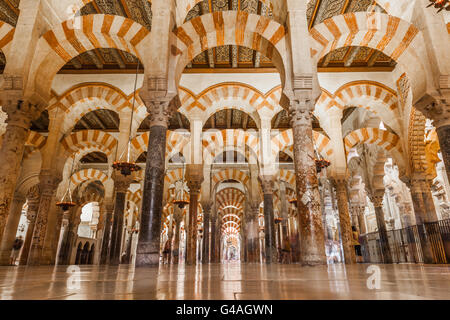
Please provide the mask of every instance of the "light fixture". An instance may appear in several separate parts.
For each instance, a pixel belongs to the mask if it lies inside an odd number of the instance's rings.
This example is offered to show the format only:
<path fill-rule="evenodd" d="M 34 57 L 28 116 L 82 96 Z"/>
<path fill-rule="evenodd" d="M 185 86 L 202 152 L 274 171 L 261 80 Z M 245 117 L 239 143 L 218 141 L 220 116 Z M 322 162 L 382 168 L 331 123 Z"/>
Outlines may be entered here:
<path fill-rule="evenodd" d="M 185 206 L 189 204 L 189 201 L 186 196 L 184 190 L 184 182 L 185 170 L 185 166 L 184 157 L 182 157 L 181 160 L 183 164 L 182 173 L 182 178 L 180 186 L 175 192 L 175 198 L 173 201 L 173 203 L 179 207 L 180 209 L 184 209 Z"/>
<path fill-rule="evenodd" d="M 319 173 L 325 168 L 329 167 L 331 164 L 331 162 L 327 160 L 324 159 L 317 151 L 315 146 L 314 144 L 314 149 L 316 157 L 315 159 L 316 169 L 317 173 Z"/>
<path fill-rule="evenodd" d="M 434 8 L 438 9 L 438 13 L 445 9 L 446 11 L 450 11 L 450 0 L 429 0 L 430 4 L 427 7 L 427 8 L 433 6 L 434 6 Z"/>
<path fill-rule="evenodd" d="M 129 139 L 127 147 L 127 157 L 126 161 L 115 161 L 112 166 L 114 170 L 118 170 L 124 176 L 128 176 L 137 171 L 142 169 L 134 162 L 130 161 L 131 143 L 131 136 L 135 105 L 136 97 L 137 81 L 139 68 L 140 64 L 140 60 L 138 58 L 138 62 L 136 70 L 134 87 L 133 98 L 132 108 L 131 112 L 131 116 L 129 132 Z"/>
<path fill-rule="evenodd" d="M 297 198 L 293 198 L 287 201 L 290 202 L 288 203 L 295 205 L 293 206 L 297 206 Z"/>
<path fill-rule="evenodd" d="M 72 199 L 72 195 L 70 190 L 71 184 L 71 178 L 73 173 L 73 169 L 75 160 L 75 154 L 73 157 L 72 165 L 69 177 L 69 181 L 68 188 L 66 192 L 62 198 L 61 201 L 56 203 L 56 206 L 60 207 L 64 212 L 66 212 L 71 208 L 75 206 L 76 206 L 76 204 Z"/>

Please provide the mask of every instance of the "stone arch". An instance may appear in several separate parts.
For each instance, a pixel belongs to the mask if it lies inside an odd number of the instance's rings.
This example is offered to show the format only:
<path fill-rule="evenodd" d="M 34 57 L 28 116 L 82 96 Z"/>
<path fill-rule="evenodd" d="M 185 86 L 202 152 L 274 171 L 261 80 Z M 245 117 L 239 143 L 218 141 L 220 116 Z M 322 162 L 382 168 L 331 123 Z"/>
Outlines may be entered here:
<path fill-rule="evenodd" d="M 241 190 L 234 188 L 227 188 L 222 190 L 216 194 L 216 198 L 218 206 L 218 209 L 224 208 L 228 206 L 233 206 L 239 209 L 243 209 L 243 205 L 245 201 L 245 195 Z"/>
<path fill-rule="evenodd" d="M 280 169 L 278 172 L 278 175 L 277 180 L 282 181 L 284 181 L 293 188 L 295 188 L 296 182 L 295 174 L 293 171 L 284 169 Z"/>
<path fill-rule="evenodd" d="M 45 146 L 47 139 L 47 137 L 45 137 L 39 133 L 34 131 L 30 131 L 26 142 L 25 145 L 30 146 L 32 146 L 38 149 L 40 149 Z"/>
<path fill-rule="evenodd" d="M 126 195 L 126 200 L 132 202 L 133 202 L 137 207 L 142 199 L 142 191 L 139 189 L 134 192 L 131 192 L 129 189 Z"/>
<path fill-rule="evenodd" d="M 196 5 L 203 0 L 177 0 L 177 25 L 181 25 L 186 19 L 189 13 Z M 275 11 L 274 14 L 276 18 L 281 14 L 281 9 L 283 6 L 282 0 L 257 0 L 266 5 L 271 11 Z"/>
<path fill-rule="evenodd" d="M 259 139 L 255 132 L 239 130 L 228 129 L 226 130 L 212 130 L 203 134 L 202 142 L 203 148 L 203 155 L 205 163 L 212 163 L 215 158 L 224 151 L 234 150 L 240 152 L 244 155 L 246 155 L 246 146 L 251 152 L 249 162 L 254 162 L 258 163 L 260 158 Z"/>
<path fill-rule="evenodd" d="M 62 128 L 63 132 L 69 132 L 82 117 L 88 113 L 95 110 L 105 109 L 113 111 L 120 115 L 123 110 L 131 110 L 131 106 L 128 101 L 128 97 L 119 89 L 111 85 L 103 83 L 90 83 L 75 86 L 67 91 L 57 99 L 52 99 L 50 105 L 57 105 L 64 110 L 65 114 L 64 123 Z"/>
<path fill-rule="evenodd" d="M 83 169 L 74 173 L 70 178 L 70 180 L 72 184 L 71 188 L 72 190 L 81 183 L 85 182 L 86 181 L 97 180 L 101 182 L 103 184 L 108 180 L 108 176 L 103 172 L 99 170 L 95 169 Z"/>
<path fill-rule="evenodd" d="M 373 144 L 377 145 L 386 151 L 391 154 L 396 161 L 400 169 L 405 168 L 404 161 L 404 154 L 401 145 L 399 136 L 395 134 L 388 131 L 375 128 L 363 128 L 350 132 L 344 139 L 344 144 L 346 151 L 346 155 L 353 148 L 357 145 L 362 143 Z"/>
<path fill-rule="evenodd" d="M 311 55 L 316 63 L 324 56 L 330 52 L 341 47 L 354 46 L 360 46 L 372 48 L 381 51 L 399 64 L 406 72 L 412 84 L 413 90 L 413 95 L 417 98 L 421 97 L 426 90 L 427 80 L 429 75 L 427 70 L 432 70 L 425 67 L 422 63 L 426 63 L 426 53 L 423 43 L 423 37 L 418 28 L 406 21 L 396 17 L 381 13 L 375 12 L 356 12 L 332 17 L 310 30 L 311 42 Z"/>
<path fill-rule="evenodd" d="M 274 136 L 272 139 L 272 156 L 274 161 L 278 155 L 279 151 L 285 152 L 293 158 L 293 150 L 290 150 L 294 144 L 293 137 L 292 129 L 287 129 Z M 320 155 L 325 158 L 329 158 L 334 152 L 329 138 L 317 131 L 313 131 L 313 137 L 316 148 Z"/>
<path fill-rule="evenodd" d="M 334 107 L 338 108 L 342 110 L 347 107 L 354 106 L 366 109 L 376 115 L 385 123 L 396 132 L 400 132 L 400 125 L 399 121 L 400 116 L 399 103 L 397 95 L 395 91 L 380 83 L 372 81 L 354 81 L 341 86 L 333 95 L 324 90 L 316 104 L 315 112 L 321 119 L 326 119 L 327 111 Z"/>
<path fill-rule="evenodd" d="M 242 183 L 247 190 L 248 190 L 250 179 L 248 175 L 243 171 L 236 169 L 225 169 L 215 173 L 212 178 L 214 185 L 217 185 L 222 182 L 228 180 L 235 180 Z"/>
<path fill-rule="evenodd" d="M 106 151 L 106 155 L 109 156 L 114 151 L 117 144 L 117 139 L 105 132 L 98 130 L 82 130 L 65 137 L 61 142 L 63 146 L 65 151 L 71 154 L 78 152 L 80 149 L 88 147 L 97 146 Z"/>
<path fill-rule="evenodd" d="M 64 65 L 75 57 L 90 50 L 102 48 L 112 48 L 124 51 L 134 55 L 142 61 L 146 61 L 144 52 L 140 52 L 138 48 L 140 43 L 148 36 L 150 32 L 147 28 L 132 20 L 119 16 L 99 14 L 83 16 L 79 18 L 80 28 L 76 30 L 72 28 L 70 20 L 66 21 L 45 33 L 39 40 L 28 86 L 43 97 L 49 96 L 52 82 L 55 75 Z"/>
<path fill-rule="evenodd" d="M 256 15 L 241 11 L 219 11 L 194 18 L 175 29 L 171 36 L 171 51 L 174 58 L 170 61 L 171 67 L 169 68 L 173 73 L 170 78 L 175 80 L 174 89 L 178 84 L 182 73 L 187 64 L 191 61 L 199 54 L 205 50 L 224 45 L 235 45 L 244 46 L 260 52 L 273 61 L 281 76 L 281 81 L 283 85 L 288 82 L 285 78 L 288 63 L 287 54 L 286 30 L 282 25 L 266 17 Z"/>
<path fill-rule="evenodd" d="M 166 137 L 166 154 L 165 158 L 167 162 L 174 155 L 183 150 L 189 142 L 189 139 L 185 136 L 175 131 L 169 131 L 168 129 Z M 134 138 L 131 142 L 133 158 L 135 161 L 143 152 L 147 152 L 148 148 L 149 136 L 149 132 L 144 132 L 146 133 L 141 134 Z"/>

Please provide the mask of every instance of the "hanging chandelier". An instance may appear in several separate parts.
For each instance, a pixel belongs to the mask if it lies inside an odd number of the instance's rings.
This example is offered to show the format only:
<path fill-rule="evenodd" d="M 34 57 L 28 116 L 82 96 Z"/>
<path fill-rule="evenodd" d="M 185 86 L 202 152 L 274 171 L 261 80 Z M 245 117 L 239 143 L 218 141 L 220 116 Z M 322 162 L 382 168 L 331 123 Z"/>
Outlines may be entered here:
<path fill-rule="evenodd" d="M 315 159 L 316 169 L 317 173 L 319 173 L 325 168 L 329 167 L 331 164 L 331 162 L 327 160 L 324 159 L 317 151 L 315 145 L 314 146 L 314 150 L 316 158 Z"/>
<path fill-rule="evenodd" d="M 60 201 L 56 203 L 56 206 L 61 208 L 64 212 L 66 212 L 71 208 L 75 206 L 76 206 L 76 204 L 72 199 L 72 195 L 70 190 L 71 184 L 71 178 L 73 173 L 73 169 L 75 160 L 75 155 L 74 155 L 72 163 L 71 171 L 70 171 L 68 188 Z"/>
<path fill-rule="evenodd" d="M 184 185 L 185 167 L 185 163 L 182 157 L 183 168 L 182 169 L 182 175 L 181 186 L 176 191 L 175 196 L 175 200 L 174 198 L 173 203 L 179 207 L 180 209 L 184 209 L 187 204 L 188 206 L 189 202 L 189 201 L 186 196 L 184 190 Z"/>
<path fill-rule="evenodd" d="M 438 9 L 438 13 L 445 9 L 446 11 L 450 11 L 450 0 L 429 0 L 430 4 L 427 7 L 427 8 L 433 6 L 434 6 L 434 8 Z"/>
<path fill-rule="evenodd" d="M 288 203 L 295 205 L 293 206 L 297 206 L 297 198 L 293 198 L 287 201 L 290 202 Z"/>
<path fill-rule="evenodd" d="M 140 64 L 140 60 L 138 59 L 137 69 L 136 70 L 134 87 L 133 98 L 131 117 L 129 132 L 129 139 L 127 147 L 127 161 L 115 161 L 112 166 L 114 170 L 120 171 L 123 176 L 128 176 L 135 172 L 136 172 L 142 169 L 134 162 L 130 161 L 131 143 L 131 136 L 135 105 L 137 84 L 138 72 Z"/>

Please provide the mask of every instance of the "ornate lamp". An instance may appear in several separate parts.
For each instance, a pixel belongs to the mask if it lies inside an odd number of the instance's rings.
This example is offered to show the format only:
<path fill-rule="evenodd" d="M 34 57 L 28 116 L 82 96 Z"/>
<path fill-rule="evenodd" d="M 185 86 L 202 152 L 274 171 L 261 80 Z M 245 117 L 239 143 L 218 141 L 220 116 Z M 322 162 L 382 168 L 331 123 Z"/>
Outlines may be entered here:
<path fill-rule="evenodd" d="M 56 206 L 60 207 L 64 212 L 66 212 L 71 208 L 75 206 L 76 206 L 76 204 L 72 199 L 72 195 L 70 190 L 71 184 L 71 177 L 73 173 L 73 169 L 75 160 L 75 155 L 73 159 L 69 180 L 68 188 L 67 190 L 63 197 L 60 201 L 56 203 Z"/>
<path fill-rule="evenodd" d="M 184 190 L 184 183 L 185 167 L 185 163 L 183 159 L 182 158 L 183 167 L 181 184 L 178 185 L 180 186 L 176 188 L 179 190 L 176 190 L 175 198 L 173 201 L 173 203 L 179 207 L 180 209 L 184 209 L 185 206 L 189 204 L 189 201 L 186 196 Z"/>
<path fill-rule="evenodd" d="M 134 162 L 130 161 L 131 141 L 131 136 L 135 105 L 136 97 L 136 93 L 138 73 L 140 62 L 138 58 L 138 61 L 135 78 L 132 107 L 131 114 L 131 118 L 129 132 L 129 139 L 127 149 L 127 161 L 115 161 L 112 166 L 114 170 L 118 170 L 124 176 L 128 176 L 137 171 L 142 169 Z"/>
<path fill-rule="evenodd" d="M 278 224 L 282 222 L 284 220 L 282 218 L 278 217 L 274 219 L 275 224 Z"/>
<path fill-rule="evenodd" d="M 317 174 L 318 173 L 319 173 L 325 168 L 329 167 L 331 164 L 331 162 L 327 160 L 326 160 L 319 154 L 314 145 L 314 149 L 316 157 L 315 161 Z"/>
<path fill-rule="evenodd" d="M 450 11 L 450 0 L 429 0 L 430 4 L 427 7 L 427 8 L 433 6 L 434 6 L 434 8 L 438 9 L 438 13 L 445 9 L 446 11 Z"/>

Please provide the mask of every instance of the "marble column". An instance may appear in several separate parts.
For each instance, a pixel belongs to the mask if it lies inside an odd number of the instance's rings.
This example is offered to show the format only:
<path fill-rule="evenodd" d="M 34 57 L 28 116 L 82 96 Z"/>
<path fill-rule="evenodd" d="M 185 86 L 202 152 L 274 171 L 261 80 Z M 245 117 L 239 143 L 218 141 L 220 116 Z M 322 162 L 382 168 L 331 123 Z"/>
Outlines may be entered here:
<path fill-rule="evenodd" d="M 204 212 L 203 215 L 204 226 L 203 235 L 203 254 L 202 256 L 204 265 L 205 264 L 210 263 L 210 254 L 209 256 L 210 242 L 211 235 L 210 232 L 210 215 L 211 205 L 209 204 L 204 204 L 203 207 Z"/>
<path fill-rule="evenodd" d="M 102 243 L 100 259 L 100 264 L 107 264 L 109 259 L 109 254 L 110 250 L 112 225 L 114 208 L 114 204 L 112 203 L 107 203 L 105 206 L 105 223 L 103 236 Z"/>
<path fill-rule="evenodd" d="M 215 263 L 219 262 L 219 254 L 217 246 L 220 244 L 220 239 L 218 242 L 218 234 L 221 232 L 217 232 L 217 218 L 218 220 L 217 214 L 211 214 L 211 222 L 210 220 L 211 228 L 211 263 Z"/>
<path fill-rule="evenodd" d="M 327 263 L 327 259 L 325 251 L 325 243 L 322 219 L 322 213 L 320 205 L 320 198 L 316 168 L 312 128 L 312 112 L 314 108 L 314 101 L 308 98 L 301 98 L 291 102 L 289 111 L 293 130 L 294 148 L 294 160 L 296 180 L 296 190 L 298 203 L 297 207 L 299 223 L 300 245 L 300 262 L 305 265 L 318 265 Z"/>
<path fill-rule="evenodd" d="M 26 265 L 27 263 L 29 253 L 33 235 L 35 225 L 36 217 L 39 206 L 39 193 L 36 198 L 28 198 L 28 205 L 27 214 L 28 226 L 26 235 L 23 246 L 22 253 L 21 253 L 19 265 Z"/>
<path fill-rule="evenodd" d="M 45 259 L 44 250 L 45 238 L 46 238 L 48 226 L 48 218 L 51 207 L 55 204 L 55 195 L 57 187 L 60 181 L 60 179 L 48 173 L 40 175 L 40 199 L 38 212 L 36 218 L 35 227 L 27 264 L 30 265 L 40 265 L 46 263 Z"/>
<path fill-rule="evenodd" d="M 364 215 L 365 217 L 365 206 L 359 206 L 355 209 L 358 210 L 357 217 L 359 226 L 359 230 L 360 234 L 366 234 L 367 232 L 365 220 Z"/>
<path fill-rule="evenodd" d="M 5 230 L 3 234 L 3 239 L 1 239 L 0 248 L 0 265 L 9 265 L 12 247 L 16 238 L 17 231 L 19 224 L 23 206 L 25 204 L 26 198 L 23 196 L 16 193 L 14 196 L 10 209 L 10 213 L 8 217 Z"/>
<path fill-rule="evenodd" d="M 198 224 L 198 202 L 200 191 L 201 185 L 201 181 L 192 180 L 188 180 L 188 187 L 190 191 L 189 213 L 189 220 L 187 236 L 187 244 L 186 263 L 190 265 L 197 263 L 197 246 Z"/>
<path fill-rule="evenodd" d="M 178 264 L 180 261 L 180 253 L 181 255 L 180 247 L 181 249 L 180 242 L 180 232 L 181 222 L 183 217 L 182 213 L 182 209 L 176 208 L 175 207 L 174 214 L 174 222 L 175 226 L 174 235 L 174 242 L 172 247 L 172 251 L 171 253 L 173 256 L 172 261 L 173 264 Z M 179 254 L 175 255 L 174 256 L 173 254 L 176 249 L 178 253 Z"/>
<path fill-rule="evenodd" d="M 350 217 L 348 202 L 347 185 L 346 180 L 342 179 L 335 179 L 335 185 L 337 200 L 338 207 L 341 237 L 342 245 L 344 253 L 344 260 L 346 264 L 356 263 L 356 255 L 352 243 L 352 237 L 353 239 Z"/>
<path fill-rule="evenodd" d="M 437 127 L 436 131 L 438 136 L 441 152 L 445 166 L 447 174 L 448 179 L 450 182 L 450 124 L 443 124 L 439 127 Z"/>
<path fill-rule="evenodd" d="M 81 221 L 80 216 L 76 217 L 72 217 L 69 221 L 69 223 L 67 227 L 68 231 L 66 240 L 64 245 L 62 249 L 61 250 L 60 262 L 58 263 L 61 265 L 68 265 L 72 262 L 70 260 L 72 255 L 72 251 L 76 240 L 77 238 L 79 225 Z"/>
<path fill-rule="evenodd" d="M 380 245 L 382 253 L 383 258 L 383 262 L 388 264 L 392 262 L 392 257 L 390 248 L 388 238 L 385 221 L 383 208 L 384 190 L 380 191 L 375 191 L 371 196 L 371 200 L 374 206 L 378 230 L 380 241 Z"/>
<path fill-rule="evenodd" d="M 18 97 L 16 92 L 11 93 L 4 89 L 0 93 L 0 99 L 2 102 L 2 110 L 7 113 L 8 117 L 6 121 L 7 125 L 6 130 L 3 136 L 0 148 L 0 159 L 2 159 L 2 163 L 0 167 L 0 239 L 2 239 L 14 194 L 19 173 L 20 173 L 20 167 L 25 147 L 25 143 L 28 137 L 32 119 L 37 118 L 38 114 L 36 106 L 21 100 L 21 97 Z M 5 86 L 8 86 L 8 79 L 4 79 Z M 13 86 L 13 80 L 10 86 Z"/>
<path fill-rule="evenodd" d="M 274 216 L 273 199 L 273 182 L 272 177 L 261 177 L 261 184 L 263 193 L 264 205 L 264 223 L 265 245 L 265 256 L 266 264 L 276 263 L 277 261 L 276 233 Z"/>
<path fill-rule="evenodd" d="M 428 183 L 423 179 L 421 179 L 416 176 L 411 179 L 410 191 L 413 204 L 416 223 L 416 227 L 418 232 L 420 244 L 422 250 L 424 262 L 427 263 L 433 263 L 433 255 L 431 247 L 429 241 L 427 240 L 427 236 L 425 228 L 425 223 L 434 221 L 436 216 L 434 205 L 435 204 L 431 202 L 426 200 L 427 196 L 427 190 L 431 194 Z M 433 214 L 429 214 L 432 209 Z M 430 208 L 431 204 L 434 207 Z"/>
<path fill-rule="evenodd" d="M 149 100 L 142 96 L 150 114 L 150 122 L 149 143 L 144 180 L 144 188 L 142 200 L 141 215 L 141 225 L 136 255 L 136 266 L 147 266 L 158 265 L 160 260 L 161 219 L 163 211 L 163 199 L 164 187 L 165 165 L 166 139 L 169 116 L 169 101 L 163 101 Z"/>
<path fill-rule="evenodd" d="M 109 260 L 109 265 L 119 265 L 121 261 L 122 245 L 122 237 L 124 226 L 124 219 L 126 200 L 126 194 L 132 180 L 130 176 L 125 177 L 118 172 L 114 172 L 114 183 L 115 199 L 113 221 L 111 237 L 110 262 Z"/>

